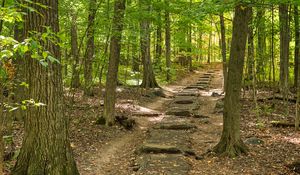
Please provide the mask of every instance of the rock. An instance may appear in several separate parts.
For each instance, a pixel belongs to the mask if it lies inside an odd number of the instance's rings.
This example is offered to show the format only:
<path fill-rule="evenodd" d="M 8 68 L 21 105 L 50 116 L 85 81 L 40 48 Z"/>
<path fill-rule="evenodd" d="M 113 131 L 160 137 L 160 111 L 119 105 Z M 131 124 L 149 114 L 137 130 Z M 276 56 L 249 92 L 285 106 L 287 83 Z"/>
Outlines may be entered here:
<path fill-rule="evenodd" d="M 257 145 L 264 144 L 264 141 L 256 137 L 251 137 L 245 140 L 246 145 L 247 144 L 252 145 Z"/>
<path fill-rule="evenodd" d="M 145 153 L 164 153 L 177 154 L 181 153 L 181 150 L 178 148 L 172 145 L 155 144 L 145 143 L 147 144 L 145 144 L 140 148 L 140 152 Z"/>
<path fill-rule="evenodd" d="M 190 85 L 192 86 L 188 86 L 184 89 L 192 89 L 205 90 L 206 87 L 202 85 Z"/>
<path fill-rule="evenodd" d="M 148 155 L 143 155 L 139 160 L 140 168 L 138 172 L 138 174 L 157 175 L 187 175 L 190 169 L 191 169 L 191 165 L 185 160 L 183 156 L 175 154 L 146 154 Z"/>
<path fill-rule="evenodd" d="M 162 129 L 177 130 L 186 130 L 198 128 L 196 126 L 188 123 L 162 123 L 156 126 L 154 126 L 154 129 Z"/>
<path fill-rule="evenodd" d="M 201 118 L 201 123 L 208 124 L 210 124 L 210 122 L 208 118 L 203 118 L 202 120 Z"/>
<path fill-rule="evenodd" d="M 218 97 L 222 95 L 215 92 L 213 92 L 211 96 L 214 97 Z"/>
<path fill-rule="evenodd" d="M 191 100 L 177 100 L 179 101 L 175 101 L 174 103 L 179 104 L 190 104 L 195 103 Z"/>
<path fill-rule="evenodd" d="M 199 94 L 198 93 L 186 92 L 181 92 L 176 95 L 178 96 L 199 96 Z"/>
<path fill-rule="evenodd" d="M 122 116 L 116 116 L 116 122 L 123 126 L 125 129 L 129 130 L 133 129 L 133 128 L 136 123 L 134 119 L 129 119 L 128 117 Z"/>
<path fill-rule="evenodd" d="M 211 118 L 209 116 L 201 114 L 195 114 L 191 117 L 196 118 L 203 119 L 207 118 Z"/>
<path fill-rule="evenodd" d="M 105 125 L 106 123 L 106 119 L 102 116 L 101 116 L 97 119 L 96 124 L 99 125 Z"/>
<path fill-rule="evenodd" d="M 183 116 L 191 116 L 191 111 L 187 109 L 171 109 L 167 111 L 166 114 L 167 115 Z"/>

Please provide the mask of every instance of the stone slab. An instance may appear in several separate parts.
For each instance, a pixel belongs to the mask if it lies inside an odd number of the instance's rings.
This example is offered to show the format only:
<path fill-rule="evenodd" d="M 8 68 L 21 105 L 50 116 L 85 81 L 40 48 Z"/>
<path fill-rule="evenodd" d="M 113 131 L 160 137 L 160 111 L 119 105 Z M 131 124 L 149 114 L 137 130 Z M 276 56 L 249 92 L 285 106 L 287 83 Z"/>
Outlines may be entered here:
<path fill-rule="evenodd" d="M 139 165 L 139 169 L 137 172 L 138 175 L 187 175 L 190 169 L 191 169 L 191 165 L 187 162 L 183 156 L 174 154 L 147 154 L 138 158 L 137 163 Z"/>

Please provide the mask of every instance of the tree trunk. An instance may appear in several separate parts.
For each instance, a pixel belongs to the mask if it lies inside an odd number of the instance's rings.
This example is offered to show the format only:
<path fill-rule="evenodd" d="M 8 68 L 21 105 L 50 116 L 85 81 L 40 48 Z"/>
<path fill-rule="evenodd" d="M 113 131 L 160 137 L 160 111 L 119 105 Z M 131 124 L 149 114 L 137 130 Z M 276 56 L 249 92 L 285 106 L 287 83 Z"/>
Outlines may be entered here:
<path fill-rule="evenodd" d="M 93 84 L 93 61 L 95 50 L 94 38 L 95 28 L 95 20 L 97 9 L 96 4 L 97 4 L 96 0 L 90 0 L 89 3 L 89 12 L 88 21 L 87 40 L 85 57 L 84 70 L 84 77 L 85 83 L 84 90 L 84 94 L 88 96 L 92 96 L 93 94 L 92 88 Z"/>
<path fill-rule="evenodd" d="M 294 62 L 294 66 L 295 64 L 294 71 L 294 86 L 297 87 L 298 83 L 297 84 L 298 80 L 298 76 L 299 62 L 300 44 L 300 36 L 299 15 L 298 8 L 296 5 L 294 8 L 294 13 L 295 29 L 295 45 Z"/>
<path fill-rule="evenodd" d="M 288 90 L 289 72 L 289 31 L 290 33 L 289 25 L 289 21 L 288 6 L 290 5 L 284 4 L 280 4 L 279 7 L 280 28 L 280 86 L 281 92 L 283 95 L 284 99 L 287 99 L 288 95 Z M 287 110 L 287 102 L 285 102 L 285 106 Z"/>
<path fill-rule="evenodd" d="M 2 33 L 3 27 L 3 20 L 0 20 L 0 33 Z M 2 0 L 1 7 L 4 7 L 6 2 L 5 0 Z"/>
<path fill-rule="evenodd" d="M 228 73 L 228 83 L 227 83 L 224 107 L 223 122 L 224 120 L 222 136 L 219 143 L 214 147 L 214 151 L 219 154 L 228 156 L 233 157 L 243 153 L 247 152 L 247 147 L 243 142 L 240 137 L 240 92 L 242 84 L 242 79 L 244 63 L 245 51 L 248 29 L 248 23 L 251 9 L 245 5 L 237 5 L 235 8 L 235 16 L 233 22 L 232 45 L 230 53 L 230 57 Z"/>
<path fill-rule="evenodd" d="M 156 81 L 153 69 L 150 52 L 150 38 L 151 33 L 150 28 L 150 19 L 146 17 L 144 17 L 141 22 L 140 25 L 141 31 L 140 38 L 141 50 L 141 54 L 143 65 L 143 80 L 141 86 L 141 87 L 146 88 L 154 88 L 158 87 L 158 83 Z M 142 10 L 146 13 L 150 13 L 151 9 L 151 1 L 147 0 L 140 0 L 139 2 Z"/>
<path fill-rule="evenodd" d="M 226 88 L 227 78 L 227 67 L 226 50 L 226 39 L 225 26 L 223 13 L 221 13 L 220 16 L 220 20 L 221 36 L 221 40 L 222 56 L 223 68 L 224 86 L 224 92 Z"/>
<path fill-rule="evenodd" d="M 256 74 L 257 72 L 257 77 L 258 81 L 265 81 L 265 77 L 266 57 L 266 40 L 265 27 L 266 29 L 265 23 L 265 19 L 264 14 L 265 16 L 265 10 L 262 8 L 258 8 L 257 13 L 258 26 L 257 27 L 257 58 L 256 56 L 257 62 L 257 69 Z"/>
<path fill-rule="evenodd" d="M 161 15 L 161 11 L 162 10 L 158 9 L 158 23 L 156 31 L 156 42 L 155 57 L 156 65 L 158 65 L 159 70 L 162 70 L 161 60 L 162 50 L 162 28 Z M 157 1 L 160 2 L 160 1 L 161 0 Z"/>
<path fill-rule="evenodd" d="M 212 50 L 211 47 L 212 43 L 211 45 L 212 41 L 212 30 L 211 32 L 212 29 L 210 29 L 209 37 L 208 46 L 208 56 L 207 63 L 211 63 L 211 54 Z M 213 22 L 211 18 L 211 25 L 210 23 L 211 28 L 212 28 Z"/>
<path fill-rule="evenodd" d="M 3 161 L 4 153 L 4 147 L 3 132 L 4 128 L 3 124 L 4 118 L 4 103 L 3 105 L 4 99 L 3 92 L 4 88 L 2 84 L 0 84 L 0 175 L 3 175 L 4 171 L 4 159 Z"/>
<path fill-rule="evenodd" d="M 300 91 L 300 71 L 299 69 L 300 63 L 299 59 L 300 55 L 300 38 L 299 19 L 298 6 L 295 6 L 294 9 L 295 30 L 295 67 L 294 71 L 295 77 L 295 85 L 297 88 L 297 97 L 296 110 L 295 127 L 296 130 L 299 130 L 300 117 L 299 110 Z"/>
<path fill-rule="evenodd" d="M 67 175 L 75 175 L 79 174 L 71 151 L 70 142 L 68 138 L 68 119 L 64 114 L 63 90 L 62 81 L 61 65 L 55 62 L 51 63 L 49 60 L 47 67 L 41 65 L 39 61 L 29 56 L 25 59 L 27 68 L 26 78 L 29 85 L 28 94 L 29 98 L 45 104 L 45 106 L 36 106 L 28 108 L 24 124 L 25 128 L 25 133 L 22 147 L 15 166 L 13 172 L 14 175 L 44 175 L 48 174 Z M 45 26 L 50 27 L 52 32 L 57 33 L 59 29 L 58 24 L 58 0 L 34 0 L 26 5 L 35 9 L 36 9 L 39 13 L 28 10 L 25 16 L 25 25 L 24 30 L 26 39 L 32 33 L 41 33 L 46 32 Z M 51 41 L 45 41 L 42 45 L 46 50 L 50 52 L 52 56 L 59 60 L 60 60 L 60 48 Z M 36 4 L 38 3 L 49 8 L 44 8 Z"/>
<path fill-rule="evenodd" d="M 71 88 L 79 88 L 80 86 L 80 71 L 79 60 L 78 43 L 77 26 L 77 16 L 76 12 L 72 11 L 71 16 L 72 20 L 71 23 L 71 53 L 73 64 L 72 69 L 72 73 Z"/>
<path fill-rule="evenodd" d="M 112 23 L 112 34 L 111 38 L 109 63 L 107 77 L 106 85 L 105 89 L 104 110 L 103 115 L 106 121 L 106 125 L 109 126 L 114 125 L 115 121 L 115 111 L 116 93 L 118 69 L 119 64 L 121 47 L 121 43 L 123 27 L 123 22 L 125 7 L 125 0 L 116 0 L 115 2 L 114 11 L 114 15 Z"/>
<path fill-rule="evenodd" d="M 166 7 L 165 14 L 165 39 L 166 51 L 165 56 L 166 54 L 166 80 L 169 81 L 171 80 L 171 76 L 170 72 L 171 68 L 171 33 L 170 22 L 169 5 L 169 1 L 167 0 L 165 0 Z"/>

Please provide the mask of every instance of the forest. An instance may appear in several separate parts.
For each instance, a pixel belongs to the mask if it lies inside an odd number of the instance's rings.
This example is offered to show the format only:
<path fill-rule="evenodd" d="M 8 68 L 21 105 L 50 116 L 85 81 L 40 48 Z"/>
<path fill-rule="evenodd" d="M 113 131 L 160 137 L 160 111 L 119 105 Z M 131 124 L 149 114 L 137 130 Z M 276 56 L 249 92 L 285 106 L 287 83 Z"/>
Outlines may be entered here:
<path fill-rule="evenodd" d="M 300 174 L 300 35 L 299 12 L 300 0 L 0 0 L 0 175 L 176 175 L 286 174 L 291 175 Z"/>

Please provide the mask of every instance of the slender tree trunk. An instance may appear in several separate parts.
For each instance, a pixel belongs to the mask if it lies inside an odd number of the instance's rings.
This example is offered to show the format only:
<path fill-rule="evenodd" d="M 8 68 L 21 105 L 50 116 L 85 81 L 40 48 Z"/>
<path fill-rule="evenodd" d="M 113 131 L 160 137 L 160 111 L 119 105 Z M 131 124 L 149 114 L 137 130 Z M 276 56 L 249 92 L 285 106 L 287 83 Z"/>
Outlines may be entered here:
<path fill-rule="evenodd" d="M 272 5 L 271 24 L 272 22 L 271 33 L 271 38 L 272 36 L 271 43 L 271 49 L 272 65 L 272 70 L 273 86 L 273 98 L 272 102 L 274 106 L 275 104 L 275 97 L 276 89 L 275 91 L 276 85 L 276 79 L 275 70 L 276 72 L 275 63 L 274 47 L 275 42 L 274 39 L 274 5 Z"/>
<path fill-rule="evenodd" d="M 258 8 L 257 13 L 258 26 L 257 27 L 257 67 L 257 73 L 258 81 L 265 81 L 265 76 L 266 70 L 265 72 L 266 63 L 265 65 L 266 61 L 266 40 L 265 27 L 266 29 L 265 22 L 265 10 L 262 8 Z"/>
<path fill-rule="evenodd" d="M 45 104 L 45 106 L 33 107 L 28 108 L 24 123 L 25 129 L 23 144 L 15 166 L 13 172 L 14 175 L 44 175 L 48 174 L 67 175 L 75 175 L 79 174 L 71 151 L 70 142 L 68 138 L 68 119 L 64 114 L 63 90 L 62 81 L 61 65 L 55 62 L 51 64 L 50 60 L 47 67 L 42 66 L 39 61 L 28 56 L 25 60 L 28 67 L 26 75 L 27 82 L 29 85 L 28 94 L 29 98 Z M 46 32 L 45 26 L 50 27 L 52 32 L 57 33 L 59 29 L 58 24 L 58 0 L 34 0 L 26 5 L 30 7 L 35 8 L 39 13 L 27 10 L 27 15 L 25 15 L 25 25 L 24 29 L 25 33 L 24 37 L 30 37 L 30 34 L 35 33 L 41 33 Z M 59 46 L 50 41 L 46 41 L 42 45 L 45 49 L 50 52 L 52 56 L 59 60 L 60 60 L 60 51 Z M 34 4 L 39 3 L 49 8 L 44 8 Z"/>
<path fill-rule="evenodd" d="M 115 0 L 114 13 L 114 15 L 112 25 L 112 33 L 111 38 L 109 63 L 107 77 L 106 85 L 105 89 L 104 110 L 103 115 L 106 120 L 106 125 L 109 126 L 114 125 L 115 121 L 115 112 L 116 94 L 116 90 L 118 78 L 117 79 L 119 62 L 120 59 L 121 45 L 123 26 L 123 21 L 125 8 L 126 0 Z"/>
<path fill-rule="evenodd" d="M 230 53 L 229 67 L 228 72 L 228 83 L 227 83 L 224 107 L 223 122 L 224 120 L 222 136 L 219 143 L 214 147 L 214 151 L 219 154 L 228 156 L 233 157 L 243 153 L 247 152 L 247 148 L 241 139 L 240 134 L 240 92 L 242 84 L 242 79 L 244 63 L 245 51 L 246 44 L 248 31 L 248 25 L 251 9 L 245 5 L 240 4 L 235 7 L 235 16 L 233 22 L 232 45 Z"/>
<path fill-rule="evenodd" d="M 77 26 L 77 15 L 76 13 L 72 11 L 71 16 L 72 19 L 71 24 L 71 53 L 73 64 L 72 69 L 72 73 L 71 88 L 79 88 L 80 86 L 80 68 L 79 63 L 80 59 L 78 53 L 78 43 Z"/>
<path fill-rule="evenodd" d="M 212 49 L 211 47 L 212 43 L 211 45 L 212 39 L 212 31 L 210 31 L 210 33 L 209 34 L 208 49 L 208 56 L 207 63 L 211 63 L 211 55 Z M 210 23 L 211 27 L 212 28 L 212 25 L 213 23 L 211 18 L 211 25 Z M 211 30 L 213 29 L 210 29 Z"/>
<path fill-rule="evenodd" d="M 294 71 L 294 86 L 297 87 L 298 77 L 299 61 L 300 45 L 300 34 L 299 17 L 299 13 L 298 8 L 296 5 L 294 8 L 294 14 L 295 30 L 295 45 L 294 62 L 294 66 L 295 64 Z"/>
<path fill-rule="evenodd" d="M 285 100 L 285 107 L 287 110 L 287 104 L 286 100 L 288 96 L 288 92 L 289 72 L 289 31 L 290 33 L 289 25 L 289 21 L 288 6 L 290 5 L 284 4 L 280 4 L 279 7 L 280 28 L 280 88 Z M 289 110 L 285 111 L 288 112 L 288 111 Z"/>
<path fill-rule="evenodd" d="M 256 65 L 255 61 L 254 40 L 254 36 L 253 25 L 249 26 L 248 39 L 248 51 L 247 68 L 248 66 L 247 79 L 252 82 L 251 83 L 252 92 L 253 100 L 254 103 L 256 108 L 257 108 L 257 103 L 256 86 L 256 68 L 255 70 Z M 253 14 L 251 10 L 250 17 L 250 22 L 253 22 Z"/>
<path fill-rule="evenodd" d="M 165 0 L 166 7 L 165 14 L 165 37 L 166 53 L 165 52 L 166 58 L 166 80 L 169 81 L 171 80 L 171 76 L 170 72 L 171 68 L 171 33 L 170 22 L 169 5 L 169 1 L 167 0 Z"/>
<path fill-rule="evenodd" d="M 225 34 L 226 36 L 225 31 L 226 29 L 225 28 L 224 17 L 222 12 L 220 15 L 220 20 L 221 36 L 221 44 L 222 56 L 223 68 L 224 86 L 224 92 L 226 88 L 227 78 L 227 67 L 226 50 L 226 41 Z"/>
<path fill-rule="evenodd" d="M 4 98 L 3 94 L 4 88 L 2 84 L 0 84 L 0 175 L 3 175 L 4 171 L 4 164 L 3 160 L 4 154 L 4 145 L 3 136 L 3 132 L 4 128 L 3 130 L 4 124 L 3 126 L 4 114 Z"/>
<path fill-rule="evenodd" d="M 161 71 L 162 69 L 161 61 L 162 49 L 162 26 L 161 15 L 161 11 L 159 8 L 158 13 L 158 23 L 156 33 L 156 47 L 155 51 L 156 51 L 155 55 L 156 63 Z M 160 1 L 161 0 L 157 1 L 160 2 Z"/>
<path fill-rule="evenodd" d="M 89 12 L 88 21 L 87 40 L 85 57 L 84 68 L 84 77 L 85 83 L 84 90 L 84 94 L 88 96 L 92 96 L 93 94 L 92 85 L 93 87 L 93 62 L 95 50 L 94 38 L 95 28 L 95 21 L 97 9 L 96 3 L 97 4 L 96 0 L 90 0 L 89 3 Z"/>
<path fill-rule="evenodd" d="M 141 53 L 143 65 L 143 81 L 141 85 L 141 87 L 146 88 L 152 88 L 159 87 L 157 82 L 156 81 L 153 69 L 150 52 L 150 43 L 151 36 L 150 38 L 151 33 L 150 28 L 150 21 L 151 20 L 146 17 L 144 17 L 141 22 L 140 24 L 141 32 L 140 37 L 141 49 Z M 144 12 L 149 13 L 151 12 L 151 1 L 147 0 L 139 0 L 141 8 Z"/>
<path fill-rule="evenodd" d="M 298 6 L 295 6 L 294 9 L 295 30 L 295 67 L 294 73 L 295 75 L 295 85 L 297 88 L 297 97 L 296 110 L 295 127 L 296 130 L 299 130 L 300 118 L 299 109 L 300 91 L 300 71 L 299 69 L 300 63 L 299 59 L 300 55 L 300 34 L 299 17 Z"/>
<path fill-rule="evenodd" d="M 140 61 L 138 53 L 138 49 L 136 43 L 134 42 L 139 42 L 136 40 L 138 40 L 135 34 L 134 33 L 132 41 L 133 39 L 134 43 L 132 43 L 132 70 L 135 72 L 140 72 Z"/>
<path fill-rule="evenodd" d="M 203 34 L 200 30 L 199 36 L 200 34 L 199 38 L 200 42 L 199 40 L 199 59 L 201 63 L 203 60 Z"/>
<path fill-rule="evenodd" d="M 17 55 L 15 59 L 12 60 L 15 68 L 14 85 L 14 91 L 13 89 L 14 95 L 14 99 L 13 99 L 15 103 L 19 104 L 25 99 L 27 99 L 25 94 L 24 87 L 20 86 L 21 83 L 25 81 L 25 71 L 26 73 L 25 60 L 23 56 Z M 23 42 L 24 38 L 23 24 L 19 22 L 17 22 L 15 23 L 14 32 L 14 39 L 18 41 L 19 42 Z M 19 120 L 23 120 L 25 116 L 25 112 L 21 110 L 17 110 L 13 112 L 14 118 L 15 119 Z M 14 3 L 20 3 L 22 2 L 17 1 Z"/>
<path fill-rule="evenodd" d="M 0 35 L 2 33 L 3 27 L 3 20 L 0 20 Z M 4 7 L 6 2 L 6 0 L 2 0 L 1 7 Z"/>

